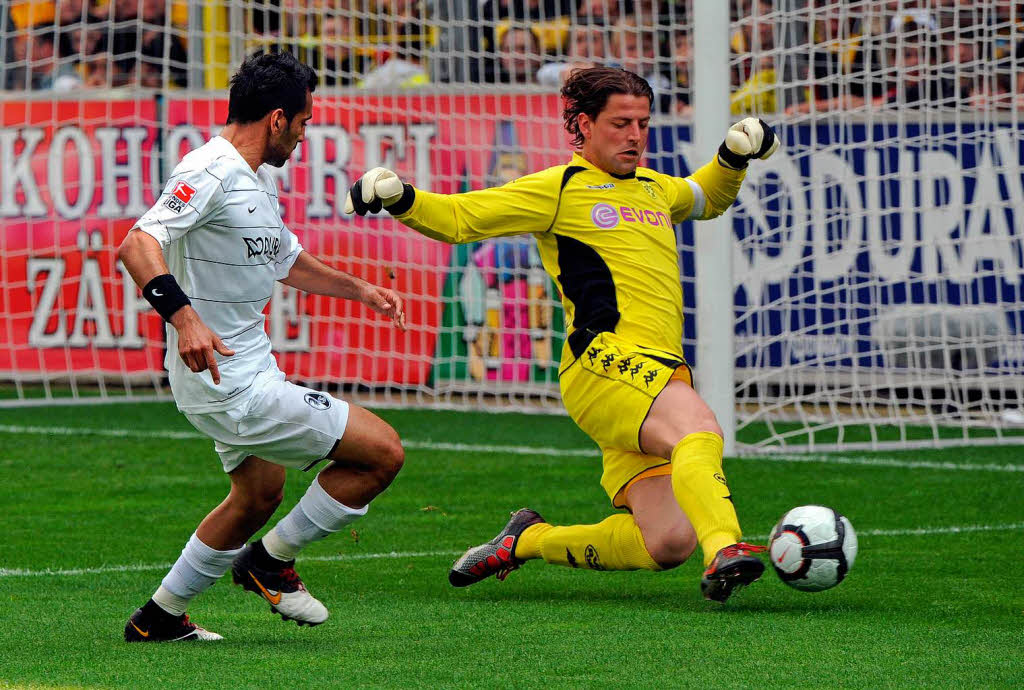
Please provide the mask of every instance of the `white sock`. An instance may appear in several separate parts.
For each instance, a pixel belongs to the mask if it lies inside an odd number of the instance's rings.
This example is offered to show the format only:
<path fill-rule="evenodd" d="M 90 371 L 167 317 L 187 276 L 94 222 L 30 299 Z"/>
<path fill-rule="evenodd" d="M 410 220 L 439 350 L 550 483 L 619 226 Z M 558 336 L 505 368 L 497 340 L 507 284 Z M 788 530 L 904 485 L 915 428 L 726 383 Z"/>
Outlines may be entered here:
<path fill-rule="evenodd" d="M 176 615 L 183 614 L 191 600 L 208 588 L 222 576 L 231 565 L 234 558 L 241 550 L 219 551 L 211 548 L 202 542 L 194 532 L 174 565 L 163 580 L 161 585 L 152 597 L 158 605 L 169 613 Z"/>
<path fill-rule="evenodd" d="M 346 525 L 366 514 L 368 506 L 358 509 L 351 508 L 337 501 L 326 492 L 316 477 L 307 491 L 296 506 L 269 531 L 262 539 L 264 547 L 271 556 L 280 560 L 287 561 L 294 559 L 297 553 L 307 545 L 340 530 Z"/>

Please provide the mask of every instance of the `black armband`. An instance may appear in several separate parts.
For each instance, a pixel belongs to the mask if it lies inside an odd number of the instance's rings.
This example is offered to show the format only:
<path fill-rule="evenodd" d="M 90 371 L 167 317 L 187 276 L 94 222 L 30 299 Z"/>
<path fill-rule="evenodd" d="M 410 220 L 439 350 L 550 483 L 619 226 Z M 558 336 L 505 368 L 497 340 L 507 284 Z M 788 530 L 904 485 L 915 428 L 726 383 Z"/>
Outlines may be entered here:
<path fill-rule="evenodd" d="M 142 292 L 145 298 L 166 322 L 170 322 L 171 316 L 183 307 L 191 304 L 189 299 L 180 288 L 173 275 L 168 273 L 156 277 L 147 283 Z"/>

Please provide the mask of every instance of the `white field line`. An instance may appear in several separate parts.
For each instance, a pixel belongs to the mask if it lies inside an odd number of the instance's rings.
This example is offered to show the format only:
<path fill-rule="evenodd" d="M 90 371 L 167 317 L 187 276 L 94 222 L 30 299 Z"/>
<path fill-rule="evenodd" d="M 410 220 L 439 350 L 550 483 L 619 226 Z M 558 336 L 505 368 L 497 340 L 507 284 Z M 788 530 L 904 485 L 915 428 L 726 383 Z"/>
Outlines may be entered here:
<path fill-rule="evenodd" d="M 12 568 L 0 568 L 0 578 L 13 577 L 64 577 L 86 575 L 152 571 L 165 571 L 171 567 L 172 563 L 159 563 L 157 564 L 135 564 L 102 566 L 89 568 L 52 569 L 48 568 L 39 570 Z M 937 527 L 865 530 L 857 533 L 860 539 L 867 537 L 907 537 L 1005 531 L 1024 531 L 1024 522 L 996 525 L 968 525 Z M 458 551 L 393 552 L 345 554 L 322 556 L 300 557 L 301 562 L 341 562 L 382 559 L 393 560 L 416 558 L 449 558 L 462 554 Z M 766 541 L 769 535 L 755 535 L 747 537 L 753 541 Z"/>
<path fill-rule="evenodd" d="M 966 463 L 903 460 L 895 458 L 825 454 L 768 454 L 745 456 L 740 458 L 760 461 L 794 463 L 815 463 L 911 469 L 923 469 L 957 471 L 976 471 L 1024 473 L 1024 464 Z M 474 444 L 411 440 L 403 439 L 403 444 L 406 449 L 419 450 L 485 453 L 563 457 L 600 457 L 600 451 L 595 448 L 561 448 L 509 445 Z M 0 425 L 0 433 L 74 436 L 86 435 L 122 438 L 192 440 L 202 440 L 208 438 L 198 432 L 188 431 L 114 429 L 36 426 Z"/>

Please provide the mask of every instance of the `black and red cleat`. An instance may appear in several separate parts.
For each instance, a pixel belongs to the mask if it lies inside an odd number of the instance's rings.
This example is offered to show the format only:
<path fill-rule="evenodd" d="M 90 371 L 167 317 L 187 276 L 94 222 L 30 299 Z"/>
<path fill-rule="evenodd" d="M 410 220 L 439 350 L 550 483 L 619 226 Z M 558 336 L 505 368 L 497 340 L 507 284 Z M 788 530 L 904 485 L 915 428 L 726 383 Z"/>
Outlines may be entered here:
<path fill-rule="evenodd" d="M 520 567 L 524 561 L 514 557 L 516 543 L 525 529 L 533 525 L 543 523 L 543 519 L 537 512 L 527 508 L 513 512 L 510 519 L 499 534 L 487 543 L 468 549 L 452 566 L 449 573 L 449 581 L 452 586 L 463 587 L 474 584 L 495 574 L 499 580 L 504 580 L 508 573 Z"/>
<path fill-rule="evenodd" d="M 765 547 L 740 542 L 720 549 L 702 577 L 701 590 L 705 599 L 724 603 L 733 592 L 758 580 L 765 569 L 763 562 L 754 554 L 766 551 Z"/>
<path fill-rule="evenodd" d="M 214 641 L 224 639 L 219 635 L 209 631 L 191 622 L 187 614 L 176 616 L 160 609 L 151 599 L 147 604 L 135 611 L 125 625 L 124 636 L 125 642 L 168 642 L 191 641 Z"/>

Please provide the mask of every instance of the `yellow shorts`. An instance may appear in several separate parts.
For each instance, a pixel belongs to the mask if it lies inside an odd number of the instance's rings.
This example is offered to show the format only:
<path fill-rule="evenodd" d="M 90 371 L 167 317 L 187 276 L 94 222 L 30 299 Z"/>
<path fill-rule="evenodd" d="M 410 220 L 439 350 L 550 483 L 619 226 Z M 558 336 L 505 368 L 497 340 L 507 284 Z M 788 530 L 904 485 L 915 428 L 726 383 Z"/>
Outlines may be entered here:
<path fill-rule="evenodd" d="M 616 507 L 622 507 L 623 491 L 633 482 L 641 478 L 670 473 L 669 462 L 662 458 L 641 453 L 638 434 L 656 397 L 673 378 L 692 384 L 692 375 L 687 364 L 660 351 L 637 346 L 613 333 L 605 332 L 597 335 L 581 356 L 560 373 L 560 387 L 564 405 L 571 418 L 599 445 L 603 454 L 603 472 L 601 484 Z"/>

